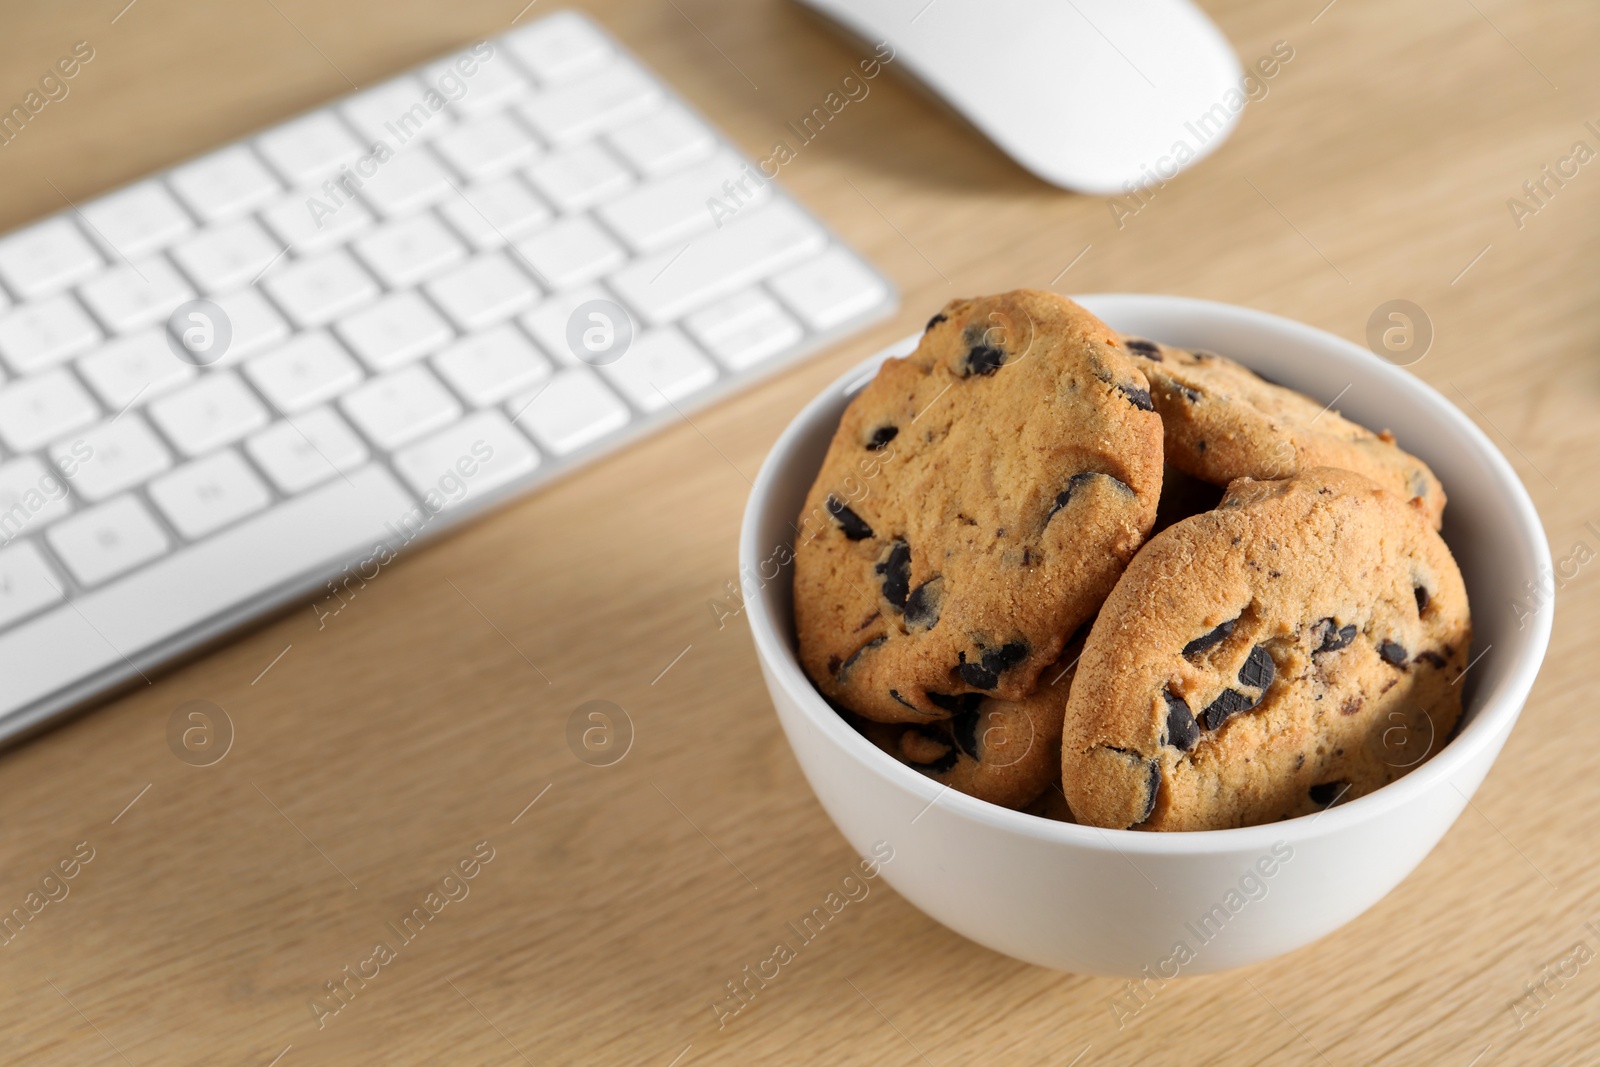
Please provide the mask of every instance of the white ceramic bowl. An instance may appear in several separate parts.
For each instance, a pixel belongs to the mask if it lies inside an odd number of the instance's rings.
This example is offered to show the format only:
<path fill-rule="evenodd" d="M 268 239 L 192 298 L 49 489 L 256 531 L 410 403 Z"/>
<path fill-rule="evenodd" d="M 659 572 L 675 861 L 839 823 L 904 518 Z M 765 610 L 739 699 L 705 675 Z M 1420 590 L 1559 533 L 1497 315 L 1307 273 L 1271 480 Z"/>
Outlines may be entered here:
<path fill-rule="evenodd" d="M 1547 648 L 1553 611 L 1549 607 L 1522 621 L 1512 607 L 1526 583 L 1551 565 L 1540 517 L 1510 465 L 1474 424 L 1434 389 L 1350 342 L 1281 317 L 1218 303 L 1163 296 L 1118 294 L 1078 297 L 1079 301 L 1118 330 L 1231 356 L 1273 380 L 1331 402 L 1358 423 L 1395 430 L 1402 444 L 1430 464 L 1449 494 L 1444 534 L 1463 571 L 1473 610 L 1475 662 L 1465 679 L 1467 710 L 1457 737 L 1401 780 L 1369 795 L 1309 816 L 1263 826 L 1209 832 L 1151 833 L 1063 824 L 1008 810 L 954 792 L 890 758 L 853 730 L 816 692 L 796 659 L 789 554 L 795 522 L 844 407 L 887 357 L 908 353 L 918 340 L 910 337 L 847 374 L 803 410 L 777 441 L 756 479 L 739 542 L 745 603 L 763 673 L 789 742 L 815 794 L 851 845 L 865 856 L 881 841 L 894 850 L 882 873 L 898 892 L 935 920 L 996 951 L 1043 966 L 1097 975 L 1170 977 L 1221 970 L 1282 954 L 1329 933 L 1367 910 L 1418 865 L 1459 815 L 1502 748 L 1522 708 Z"/>

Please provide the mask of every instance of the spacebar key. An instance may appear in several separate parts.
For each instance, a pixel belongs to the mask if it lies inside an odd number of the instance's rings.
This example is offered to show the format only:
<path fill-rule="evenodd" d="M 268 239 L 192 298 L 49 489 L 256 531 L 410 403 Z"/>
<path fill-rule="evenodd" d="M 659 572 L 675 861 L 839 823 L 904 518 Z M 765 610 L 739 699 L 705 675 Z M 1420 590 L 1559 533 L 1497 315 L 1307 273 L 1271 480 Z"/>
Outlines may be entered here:
<path fill-rule="evenodd" d="M 399 522 L 417 504 L 385 468 L 370 465 L 247 520 L 197 544 L 191 545 L 125 578 L 0 635 L 0 715 L 11 714 L 50 697 L 52 707 L 77 688 L 89 693 L 125 676 L 134 676 L 134 662 L 159 659 L 214 636 L 229 624 L 256 615 L 273 604 L 304 593 L 319 576 L 365 556 L 390 537 L 384 524 Z M 142 654 L 168 642 L 176 642 L 150 658 Z M 82 687 L 93 676 L 95 685 Z"/>

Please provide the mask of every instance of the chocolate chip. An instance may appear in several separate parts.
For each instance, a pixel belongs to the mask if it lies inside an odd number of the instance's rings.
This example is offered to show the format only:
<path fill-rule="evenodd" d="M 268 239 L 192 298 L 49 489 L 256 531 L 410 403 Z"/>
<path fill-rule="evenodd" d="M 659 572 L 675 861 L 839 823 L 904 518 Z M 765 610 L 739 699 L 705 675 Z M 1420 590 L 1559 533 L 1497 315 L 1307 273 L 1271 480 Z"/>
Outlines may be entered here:
<path fill-rule="evenodd" d="M 1255 645 L 1238 673 L 1237 678 L 1240 684 L 1264 691 L 1270 687 L 1275 677 L 1275 664 L 1270 654 L 1263 645 Z"/>
<path fill-rule="evenodd" d="M 1167 743 L 1183 751 L 1190 750 L 1200 737 L 1200 731 L 1192 713 L 1185 701 L 1167 688 L 1162 691 L 1168 708 L 1167 722 Z"/>
<path fill-rule="evenodd" d="M 873 530 L 854 511 L 831 495 L 826 498 L 826 508 L 839 524 L 848 540 L 857 541 L 873 537 Z"/>
<path fill-rule="evenodd" d="M 833 672 L 841 681 L 843 676 L 865 652 L 880 646 L 886 641 L 886 636 L 880 635 L 861 646 L 839 665 Z"/>
<path fill-rule="evenodd" d="M 867 449 L 875 451 L 880 450 L 895 438 L 898 433 L 898 427 L 891 425 L 887 425 L 876 428 L 866 445 Z"/>
<path fill-rule="evenodd" d="M 916 706 L 907 701 L 896 689 L 890 689 L 889 694 L 892 699 L 906 707 L 912 710 L 921 713 L 921 709 L 916 708 Z"/>
<path fill-rule="evenodd" d="M 1315 651 L 1319 653 L 1341 650 L 1350 644 L 1354 639 L 1358 631 L 1354 624 L 1348 624 L 1340 628 L 1333 618 L 1325 618 L 1318 624 L 1326 627 L 1322 643 Z"/>
<path fill-rule="evenodd" d="M 1147 821 L 1153 813 L 1157 802 L 1162 778 L 1160 765 L 1158 761 L 1150 760 L 1148 766 L 1147 791 L 1148 795 L 1144 812 L 1134 825 Z"/>
<path fill-rule="evenodd" d="M 983 651 L 980 662 L 968 664 L 965 652 L 960 653 L 960 664 L 957 669 L 960 677 L 967 684 L 979 689 L 989 690 L 997 686 L 1000 674 L 1026 659 L 1030 650 L 1025 642 L 1014 641 Z"/>
<path fill-rule="evenodd" d="M 981 693 L 953 694 L 945 694 L 929 692 L 926 695 L 929 701 L 937 707 L 953 713 L 975 712 L 987 697 Z"/>
<path fill-rule="evenodd" d="M 1394 666 L 1403 666 L 1409 658 L 1407 650 L 1399 643 L 1389 640 L 1385 640 L 1379 643 L 1377 650 L 1381 658 L 1386 662 Z"/>
<path fill-rule="evenodd" d="M 907 758 L 907 765 L 923 773 L 938 774 L 949 770 L 955 766 L 959 758 L 957 751 L 947 740 L 922 727 L 917 727 L 912 730 L 922 739 L 930 743 L 943 746 L 947 749 L 943 754 L 930 761 L 915 761 Z"/>
<path fill-rule="evenodd" d="M 1182 653 L 1186 657 L 1194 655 L 1224 641 L 1230 634 L 1239 620 L 1235 618 L 1221 623 L 1212 630 L 1191 641 L 1184 646 Z"/>
<path fill-rule="evenodd" d="M 974 375 L 992 376 L 1005 364 L 1006 356 L 1002 349 L 986 344 L 979 344 L 970 348 L 964 362 L 963 377 Z"/>
<path fill-rule="evenodd" d="M 1203 439 L 1196 442 L 1197 451 L 1204 454 L 1207 450 L 1207 442 Z"/>
<path fill-rule="evenodd" d="M 1163 362 L 1160 346 L 1150 341 L 1138 338 L 1125 338 L 1124 343 L 1128 350 L 1157 362 Z"/>
<path fill-rule="evenodd" d="M 1046 520 L 1047 524 L 1054 515 L 1068 504 L 1074 492 L 1088 481 L 1097 478 L 1105 478 L 1121 491 L 1130 496 L 1135 495 L 1132 489 L 1125 483 L 1110 475 L 1099 472 L 1087 471 L 1073 475 L 1069 480 L 1067 488 L 1058 494 Z"/>
<path fill-rule="evenodd" d="M 1417 659 L 1421 660 L 1426 662 L 1436 669 L 1442 669 L 1446 664 L 1446 659 L 1437 652 L 1429 651 L 1425 651 L 1418 654 Z"/>
<path fill-rule="evenodd" d="M 1118 392 L 1122 393 L 1135 407 L 1141 410 L 1154 412 L 1155 408 L 1148 390 L 1125 384 L 1119 384 L 1116 388 Z"/>
<path fill-rule="evenodd" d="M 938 621 L 942 602 L 942 578 L 937 576 L 913 589 L 907 599 L 904 611 L 906 623 L 911 626 L 932 629 Z"/>
<path fill-rule="evenodd" d="M 1220 728 L 1232 716 L 1255 707 L 1259 698 L 1252 697 L 1233 689 L 1225 689 L 1202 713 L 1201 718 L 1206 729 L 1213 731 Z"/>
<path fill-rule="evenodd" d="M 934 315 L 927 323 L 925 328 L 925 332 L 932 329 L 935 326 L 943 322 L 947 321 L 947 316 L 942 312 Z"/>
<path fill-rule="evenodd" d="M 1365 697 L 1358 695 L 1352 695 L 1345 700 L 1340 709 L 1341 715 L 1350 716 L 1358 714 L 1364 705 Z"/>
<path fill-rule="evenodd" d="M 952 735 L 959 749 L 974 759 L 981 761 L 982 757 L 979 753 L 977 728 L 980 718 L 980 713 L 977 709 L 956 714 L 951 721 Z"/>
<path fill-rule="evenodd" d="M 1197 390 L 1186 386 L 1178 385 L 1174 389 L 1183 396 L 1185 400 L 1191 403 L 1197 403 L 1203 395 Z M 1200 450 L 1204 450 L 1204 441 L 1200 442 Z"/>
<path fill-rule="evenodd" d="M 909 596 L 910 567 L 911 555 L 908 544 L 902 540 L 896 540 L 891 545 L 886 557 L 875 565 L 875 572 L 882 576 L 882 593 L 893 607 L 903 612 Z"/>
<path fill-rule="evenodd" d="M 1347 787 L 1347 783 L 1340 781 L 1332 781 L 1311 786 L 1308 792 L 1311 800 L 1317 805 L 1326 807 L 1334 801 Z"/>
<path fill-rule="evenodd" d="M 1426 611 L 1430 601 L 1430 595 L 1428 591 L 1425 587 L 1419 585 L 1414 587 L 1414 594 L 1419 615 Z"/>

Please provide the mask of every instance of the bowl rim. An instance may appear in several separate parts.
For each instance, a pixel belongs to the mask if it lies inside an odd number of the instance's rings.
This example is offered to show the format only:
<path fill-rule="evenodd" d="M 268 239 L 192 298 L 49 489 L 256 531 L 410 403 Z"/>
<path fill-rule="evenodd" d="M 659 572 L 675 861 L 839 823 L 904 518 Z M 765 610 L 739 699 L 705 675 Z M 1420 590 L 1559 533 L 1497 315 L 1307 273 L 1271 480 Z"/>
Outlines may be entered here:
<path fill-rule="evenodd" d="M 1346 831 L 1416 801 L 1445 782 L 1509 733 L 1529 694 L 1549 644 L 1554 610 L 1538 611 L 1522 653 L 1491 692 L 1481 693 L 1478 712 L 1439 752 L 1406 775 L 1362 797 L 1308 815 L 1254 826 L 1214 830 L 1160 833 L 1060 822 L 991 804 L 945 786 L 892 759 L 852 728 L 816 690 L 774 619 L 766 583 L 744 594 L 747 618 L 761 663 L 820 732 L 864 771 L 887 779 L 930 807 L 940 803 L 950 814 L 1019 836 L 1102 852 L 1160 856 L 1263 850 L 1280 841 L 1302 841 Z M 1521 480 L 1502 453 L 1460 409 L 1430 385 L 1344 338 L 1286 317 L 1223 302 L 1169 295 L 1115 292 L 1070 296 L 1104 318 L 1116 318 L 1119 311 L 1161 310 L 1214 323 L 1229 321 L 1252 329 L 1277 331 L 1302 346 L 1337 349 L 1388 385 L 1443 417 L 1509 507 L 1537 574 L 1551 568 L 1551 556 L 1541 520 Z M 799 411 L 771 447 L 752 485 L 741 524 L 738 555 L 741 575 L 756 573 L 766 548 L 757 543 L 759 523 L 773 496 L 777 473 L 800 439 L 846 391 L 870 379 L 880 364 L 920 337 L 920 333 L 896 340 L 838 377 Z"/>

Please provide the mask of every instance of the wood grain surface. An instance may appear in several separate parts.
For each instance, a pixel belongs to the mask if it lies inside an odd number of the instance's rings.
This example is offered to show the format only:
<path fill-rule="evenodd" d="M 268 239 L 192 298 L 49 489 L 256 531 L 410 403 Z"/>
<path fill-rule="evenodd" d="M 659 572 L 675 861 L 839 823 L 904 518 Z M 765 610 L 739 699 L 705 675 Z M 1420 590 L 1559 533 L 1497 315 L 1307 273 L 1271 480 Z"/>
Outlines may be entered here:
<path fill-rule="evenodd" d="M 1560 594 L 1551 654 L 1520 724 L 1472 806 L 1410 879 L 1355 923 L 1292 955 L 1233 973 L 1177 981 L 1121 1026 L 1112 1008 L 1123 983 L 1044 971 L 989 952 L 931 922 L 880 881 L 723 1027 L 711 1005 L 856 863 L 801 777 L 765 695 L 744 621 L 715 613 L 736 573 L 735 534 L 751 478 L 780 429 L 826 382 L 954 297 L 1020 286 L 1183 293 L 1263 308 L 1360 340 L 1374 307 L 1400 297 L 1424 307 L 1437 338 L 1413 371 L 1457 401 L 1502 447 L 1540 507 L 1557 559 L 1600 546 L 1599 162 L 1588 164 L 1518 221 L 1507 202 L 1581 141 L 1600 149 L 1600 8 L 1582 0 L 1206 0 L 1246 64 L 1285 41 L 1293 51 L 1226 147 L 1132 212 L 1040 184 L 907 82 L 885 76 L 783 170 L 786 185 L 899 283 L 904 305 L 893 321 L 390 566 L 322 629 L 304 605 L 0 758 L 0 912 L 20 905 L 57 863 L 92 850 L 60 898 L 0 950 L 0 1062 L 88 1064 L 989 1064 L 1568 1064 L 1600 1062 L 1600 862 L 1593 842 L 1600 792 L 1594 649 L 1600 646 L 1600 563 L 1575 562 Z M 96 51 L 70 88 L 0 152 L 0 226 L 22 224 L 508 26 L 526 1 L 11 0 L 0 15 L 0 98 L 10 103 L 81 39 Z M 781 0 L 604 0 L 589 9 L 754 155 L 847 74 L 861 50 Z M 201 769 L 175 759 L 165 738 L 172 711 L 190 699 L 221 704 L 237 730 L 227 757 Z M 494 858 L 364 985 L 339 983 L 475 849 Z M 633 747 L 613 766 L 586 766 L 567 747 L 568 719 L 594 698 L 626 709 Z"/>

